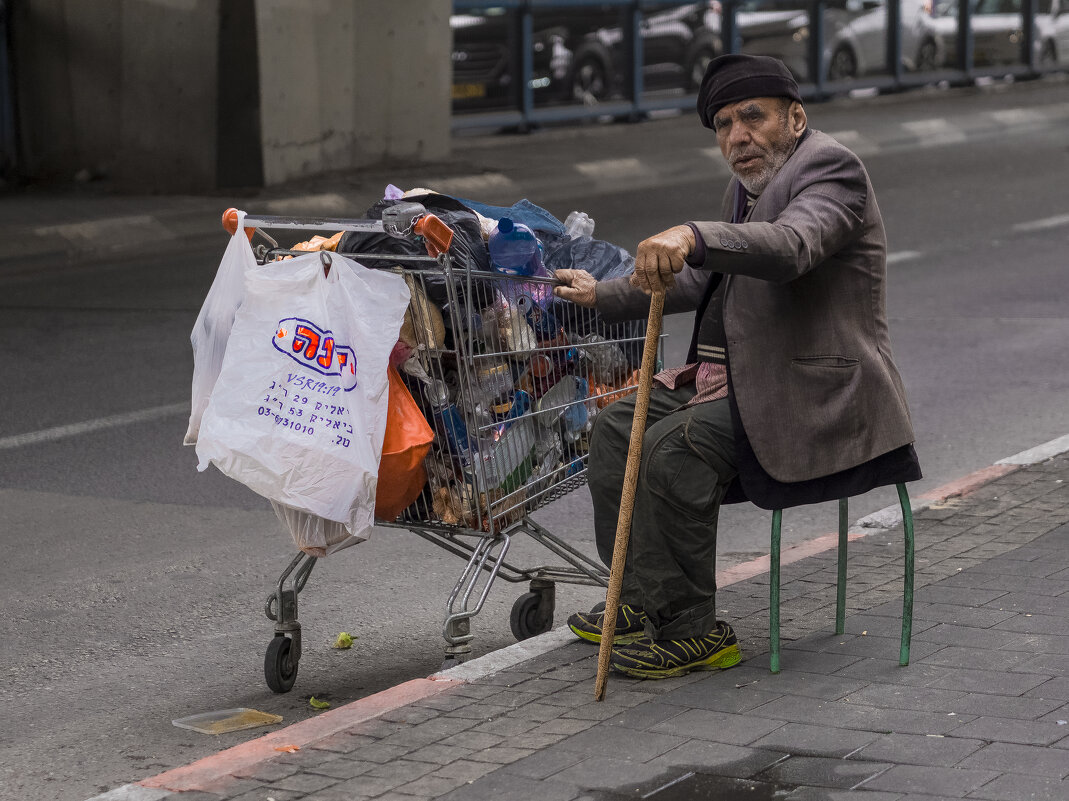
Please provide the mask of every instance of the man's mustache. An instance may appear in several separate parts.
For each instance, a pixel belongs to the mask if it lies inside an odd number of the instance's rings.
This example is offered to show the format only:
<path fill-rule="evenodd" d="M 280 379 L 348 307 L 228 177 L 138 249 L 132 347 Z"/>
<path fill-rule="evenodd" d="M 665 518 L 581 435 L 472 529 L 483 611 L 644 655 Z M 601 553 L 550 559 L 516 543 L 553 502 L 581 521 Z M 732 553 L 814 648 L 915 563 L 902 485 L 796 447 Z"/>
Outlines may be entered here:
<path fill-rule="evenodd" d="M 764 151 L 757 149 L 752 149 L 743 152 L 731 154 L 729 161 L 730 165 L 733 166 L 739 162 L 747 159 L 761 157 L 765 155 Z"/>

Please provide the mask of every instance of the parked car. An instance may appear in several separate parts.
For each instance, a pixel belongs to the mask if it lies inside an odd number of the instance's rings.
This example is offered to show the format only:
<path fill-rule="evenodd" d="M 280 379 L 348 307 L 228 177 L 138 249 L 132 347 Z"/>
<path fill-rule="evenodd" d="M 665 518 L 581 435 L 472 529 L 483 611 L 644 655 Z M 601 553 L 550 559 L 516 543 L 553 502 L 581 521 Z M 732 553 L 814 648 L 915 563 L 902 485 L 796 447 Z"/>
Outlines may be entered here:
<path fill-rule="evenodd" d="M 1016 64 L 1022 63 L 1023 21 L 1021 0 L 971 0 L 974 66 L 980 67 Z M 1037 60 L 1041 65 L 1048 66 L 1069 58 L 1069 8 L 1065 0 L 1039 0 L 1035 24 L 1034 48 Z M 944 46 L 947 65 L 956 66 L 958 57 L 958 6 L 956 0 L 949 0 L 938 8 L 935 23 Z"/>
<path fill-rule="evenodd" d="M 518 89 L 514 84 L 512 53 L 520 46 L 512 15 L 505 7 L 479 9 L 480 13 L 451 15 L 450 22 L 453 35 L 452 59 L 452 97 L 455 110 L 468 109 L 499 108 L 515 105 Z M 566 60 L 571 58 L 563 49 L 564 37 L 562 31 L 547 29 L 535 32 L 532 43 L 533 73 L 531 84 L 538 96 L 551 84 L 553 75 L 563 76 Z"/>
<path fill-rule="evenodd" d="M 1039 15 L 1037 19 L 1041 25 L 1045 25 L 1048 33 L 1048 38 L 1043 44 L 1040 53 L 1040 62 L 1046 64 L 1056 64 L 1069 63 L 1069 0 L 1039 0 L 1038 7 Z"/>
<path fill-rule="evenodd" d="M 595 5 L 534 9 L 533 21 L 531 86 L 536 104 L 573 101 L 590 104 L 603 101 L 624 91 L 628 61 L 624 28 L 624 8 L 618 5 Z M 517 70 L 513 63 L 520 42 L 514 12 L 503 7 L 479 8 L 479 13 L 455 14 L 450 18 L 454 40 L 452 53 L 454 110 L 513 107 L 518 99 Z M 645 11 L 641 26 L 645 86 L 650 89 L 675 88 L 695 92 L 709 61 L 721 52 L 719 32 L 719 2 L 711 0 L 679 6 L 673 5 Z"/>
<path fill-rule="evenodd" d="M 645 11 L 640 26 L 643 50 L 643 86 L 650 90 L 676 88 L 691 92 L 697 91 L 709 62 L 722 52 L 720 34 L 721 9 L 720 2 L 708 1 Z M 583 36 L 575 52 L 570 81 L 565 89 L 565 96 L 583 102 L 600 101 L 623 90 L 628 62 L 624 30 L 618 21 L 612 25 L 598 28 Z"/>
<path fill-rule="evenodd" d="M 833 80 L 848 79 L 885 70 L 888 17 L 887 3 L 882 0 L 864 0 L 864 4 L 871 12 L 859 15 L 842 27 L 829 47 L 828 77 Z M 945 57 L 943 44 L 937 33 L 933 18 L 933 0 L 902 0 L 900 21 L 901 39 L 901 55 L 903 67 L 908 70 L 922 72 L 935 70 L 943 65 Z"/>
<path fill-rule="evenodd" d="M 822 59 L 825 78 L 829 80 L 847 80 L 886 70 L 887 0 L 829 0 L 824 10 L 824 44 Z M 776 56 L 783 60 L 800 81 L 810 80 L 809 55 L 811 29 L 808 5 L 804 0 L 746 0 L 739 9 L 737 20 L 743 52 Z M 937 68 L 943 62 L 943 43 L 933 22 L 931 0 L 901 0 L 902 64 L 908 70 L 926 71 Z"/>

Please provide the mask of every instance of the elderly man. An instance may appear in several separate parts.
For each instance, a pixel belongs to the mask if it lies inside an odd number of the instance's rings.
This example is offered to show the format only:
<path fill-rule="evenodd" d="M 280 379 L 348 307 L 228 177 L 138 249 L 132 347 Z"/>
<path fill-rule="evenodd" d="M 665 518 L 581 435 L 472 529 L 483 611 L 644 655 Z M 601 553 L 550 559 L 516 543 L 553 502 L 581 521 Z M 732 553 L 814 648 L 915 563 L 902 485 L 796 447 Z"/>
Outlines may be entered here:
<path fill-rule="evenodd" d="M 632 676 L 658 678 L 729 667 L 742 659 L 733 630 L 715 615 L 715 546 L 720 504 L 747 500 L 768 510 L 838 498 L 921 477 L 903 384 L 893 361 L 885 309 L 886 236 L 875 196 L 864 166 L 854 154 L 823 133 L 809 129 L 796 82 L 780 61 L 767 57 L 728 54 L 711 61 L 697 98 L 701 124 L 713 131 L 733 174 L 722 204 L 722 222 L 687 222 L 640 242 L 632 277 L 599 282 L 580 270 L 558 270 L 558 296 L 597 309 L 610 321 L 645 317 L 650 291 L 665 291 L 665 312 L 696 312 L 687 365 L 658 374 L 652 391 L 611 663 L 614 669 Z M 610 564 L 634 406 L 633 397 L 610 405 L 596 417 L 589 454 L 589 478 L 599 555 Z M 600 643 L 602 612 L 573 614 L 568 624 L 579 637 Z"/>

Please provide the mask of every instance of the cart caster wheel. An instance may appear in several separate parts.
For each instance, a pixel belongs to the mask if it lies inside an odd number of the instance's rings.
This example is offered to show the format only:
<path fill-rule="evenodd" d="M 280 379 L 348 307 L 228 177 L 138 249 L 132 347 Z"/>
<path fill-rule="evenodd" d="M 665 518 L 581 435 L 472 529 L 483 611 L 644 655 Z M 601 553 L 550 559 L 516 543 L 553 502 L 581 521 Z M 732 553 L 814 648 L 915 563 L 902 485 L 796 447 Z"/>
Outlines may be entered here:
<path fill-rule="evenodd" d="M 291 690 L 295 682 L 298 668 L 298 662 L 291 658 L 291 641 L 287 636 L 276 635 L 269 644 L 265 657 L 264 666 L 265 679 L 268 686 L 274 693 L 285 693 Z"/>
<path fill-rule="evenodd" d="M 552 614 L 546 616 L 540 615 L 540 607 L 542 603 L 542 595 L 537 592 L 529 592 L 520 596 L 514 604 L 510 617 L 510 622 L 512 631 L 517 640 L 524 640 L 548 631 L 552 625 Z"/>

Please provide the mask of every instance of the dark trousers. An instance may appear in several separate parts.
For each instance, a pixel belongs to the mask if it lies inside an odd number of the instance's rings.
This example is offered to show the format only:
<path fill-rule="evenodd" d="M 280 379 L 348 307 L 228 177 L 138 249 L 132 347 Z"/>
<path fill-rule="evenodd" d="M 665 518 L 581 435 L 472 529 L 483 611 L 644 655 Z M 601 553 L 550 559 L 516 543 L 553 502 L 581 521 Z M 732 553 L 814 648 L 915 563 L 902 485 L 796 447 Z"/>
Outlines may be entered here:
<path fill-rule="evenodd" d="M 733 428 L 727 398 L 680 409 L 695 393 L 694 386 L 672 390 L 655 383 L 651 394 L 620 602 L 643 608 L 648 616 L 647 635 L 659 640 L 703 636 L 716 628 L 715 571 L 717 517 L 726 489 L 737 473 Z M 595 534 L 599 555 L 606 565 L 611 565 L 636 396 L 632 395 L 601 410 L 595 418 L 589 453 L 588 482 L 593 501 Z"/>

